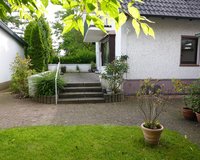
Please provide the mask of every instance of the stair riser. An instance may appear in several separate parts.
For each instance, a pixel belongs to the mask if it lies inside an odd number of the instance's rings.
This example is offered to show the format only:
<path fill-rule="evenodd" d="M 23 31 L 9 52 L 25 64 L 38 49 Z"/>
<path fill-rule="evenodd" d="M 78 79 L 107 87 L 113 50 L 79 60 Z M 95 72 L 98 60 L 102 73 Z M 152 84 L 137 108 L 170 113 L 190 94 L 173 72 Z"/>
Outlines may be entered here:
<path fill-rule="evenodd" d="M 102 92 L 102 89 L 100 88 L 91 88 L 77 89 L 66 88 L 62 90 L 64 91 L 62 92 Z"/>
<path fill-rule="evenodd" d="M 95 86 L 99 87 L 102 85 L 99 83 L 72 83 L 70 84 L 66 84 L 63 86 L 68 87 L 95 87 Z"/>
<path fill-rule="evenodd" d="M 103 94 L 80 94 L 72 95 L 74 94 L 70 95 L 59 95 L 59 98 L 77 98 L 90 97 L 103 97 Z"/>

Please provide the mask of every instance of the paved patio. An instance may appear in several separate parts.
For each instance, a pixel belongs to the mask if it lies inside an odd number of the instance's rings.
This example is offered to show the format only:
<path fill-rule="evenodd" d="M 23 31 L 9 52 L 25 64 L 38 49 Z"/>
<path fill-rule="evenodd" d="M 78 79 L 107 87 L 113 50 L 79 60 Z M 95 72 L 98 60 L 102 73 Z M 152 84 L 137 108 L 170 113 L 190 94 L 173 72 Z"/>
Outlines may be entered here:
<path fill-rule="evenodd" d="M 93 124 L 114 125 L 139 125 L 143 122 L 137 106 L 137 102 L 135 98 L 126 98 L 125 102 L 118 103 L 114 103 L 90 104 L 81 104 L 55 105 L 40 104 L 32 101 L 29 99 L 17 99 L 7 91 L 5 92 L 0 92 L 0 128 L 7 128 L 21 126 L 53 125 L 89 125 Z M 161 122 L 166 128 L 174 130 L 179 132 L 187 137 L 195 143 L 200 144 L 200 126 L 197 122 L 193 122 L 184 120 L 182 116 L 180 111 L 183 104 L 181 99 L 171 99 L 171 103 L 166 107 L 166 111 L 161 118 Z"/>

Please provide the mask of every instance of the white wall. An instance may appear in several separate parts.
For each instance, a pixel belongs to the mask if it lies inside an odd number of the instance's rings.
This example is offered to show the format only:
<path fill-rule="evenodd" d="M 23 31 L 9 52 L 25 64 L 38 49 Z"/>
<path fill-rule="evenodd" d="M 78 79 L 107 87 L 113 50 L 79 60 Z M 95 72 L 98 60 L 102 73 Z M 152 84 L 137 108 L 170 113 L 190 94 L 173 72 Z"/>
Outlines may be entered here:
<path fill-rule="evenodd" d="M 13 62 L 16 56 L 16 53 L 19 53 L 20 56 L 23 56 L 24 54 L 24 50 L 22 46 L 8 34 L 4 31 L 5 30 L 0 29 L 0 83 L 6 82 L 11 80 L 11 75 L 12 73 L 10 69 L 11 68 L 10 66 Z"/>
<path fill-rule="evenodd" d="M 181 41 L 181 35 L 187 35 L 194 36 L 195 34 L 200 32 L 200 21 L 193 21 L 178 19 L 179 20 L 167 18 L 163 19 L 159 18 L 150 18 L 156 23 L 151 25 L 155 32 L 156 37 L 155 40 L 153 38 L 145 36 L 143 33 L 137 39 L 131 25 L 131 21 L 129 21 L 122 27 L 121 40 L 122 51 L 125 51 L 129 57 L 128 61 L 130 69 L 126 79 L 143 79 L 147 78 L 160 79 L 169 79 L 173 78 L 182 79 L 192 79 L 200 77 L 200 67 L 180 67 Z"/>
<path fill-rule="evenodd" d="M 96 42 L 95 46 L 96 48 L 95 47 L 96 53 L 96 66 L 98 71 L 101 71 L 102 61 L 102 57 L 101 59 L 102 55 L 101 57 L 102 52 L 101 54 L 101 50 L 100 46 L 101 48 L 101 43 L 100 42 Z"/>
<path fill-rule="evenodd" d="M 65 66 L 66 67 L 66 71 L 69 72 L 77 72 L 77 65 L 79 68 L 80 72 L 88 72 L 91 68 L 91 64 L 61 64 L 61 66 L 59 67 Z M 51 71 L 56 71 L 57 67 L 57 64 L 48 64 L 48 70 Z"/>

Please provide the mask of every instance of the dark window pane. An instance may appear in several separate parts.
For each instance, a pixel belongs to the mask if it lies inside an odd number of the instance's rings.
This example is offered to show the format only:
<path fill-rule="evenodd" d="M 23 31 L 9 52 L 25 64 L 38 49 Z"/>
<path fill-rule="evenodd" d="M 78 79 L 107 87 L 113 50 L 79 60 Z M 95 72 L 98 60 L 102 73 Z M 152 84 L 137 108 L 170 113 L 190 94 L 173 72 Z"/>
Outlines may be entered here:
<path fill-rule="evenodd" d="M 107 42 L 103 43 L 102 48 L 103 46 L 102 50 L 103 58 L 103 65 L 107 65 L 105 64 L 109 63 L 109 41 L 105 41 Z"/>
<path fill-rule="evenodd" d="M 197 48 L 198 40 L 199 39 L 195 38 L 182 37 L 181 44 L 181 64 L 196 64 L 197 58 Z"/>

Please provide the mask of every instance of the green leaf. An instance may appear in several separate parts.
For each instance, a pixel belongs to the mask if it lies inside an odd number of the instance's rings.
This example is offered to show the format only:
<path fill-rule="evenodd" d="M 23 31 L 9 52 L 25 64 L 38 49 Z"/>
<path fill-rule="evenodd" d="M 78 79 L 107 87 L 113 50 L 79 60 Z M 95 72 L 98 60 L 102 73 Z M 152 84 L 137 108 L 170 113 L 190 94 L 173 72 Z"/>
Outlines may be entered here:
<path fill-rule="evenodd" d="M 111 17 L 114 18 L 118 17 L 119 13 L 119 7 L 120 7 L 119 3 L 115 0 L 109 0 L 111 1 L 106 0 L 102 0 L 100 4 L 101 5 L 101 9 L 104 13 L 104 14 L 108 15 L 107 14 Z"/>
<path fill-rule="evenodd" d="M 68 33 L 68 32 L 72 30 L 72 28 L 76 28 L 75 24 L 76 22 L 74 20 L 74 16 L 76 15 L 72 14 L 70 15 L 65 18 L 64 19 L 63 21 L 65 24 L 62 34 Z"/>
<path fill-rule="evenodd" d="M 149 35 L 153 37 L 154 38 L 155 38 L 155 34 L 153 29 L 150 27 L 149 28 Z"/>
<path fill-rule="evenodd" d="M 65 25 L 63 30 L 62 34 L 69 33 L 67 32 L 71 31 L 74 26 L 74 24 L 72 20 L 71 22 Z"/>
<path fill-rule="evenodd" d="M 61 4 L 60 0 L 51 0 L 51 3 L 54 4 L 58 5 Z"/>
<path fill-rule="evenodd" d="M 77 21 L 78 26 L 79 30 L 82 34 L 83 36 L 84 34 L 84 27 L 82 18 L 80 17 Z"/>
<path fill-rule="evenodd" d="M 150 23 L 154 23 L 154 22 L 148 19 L 144 16 L 142 16 L 141 15 L 140 20 L 149 22 Z"/>
<path fill-rule="evenodd" d="M 86 10 L 88 13 L 93 12 L 96 8 L 94 4 L 92 3 L 87 3 L 86 6 Z"/>
<path fill-rule="evenodd" d="M 130 5 L 128 5 L 128 10 L 132 17 L 136 19 L 140 19 L 140 13 L 138 9 L 137 8 Z"/>
<path fill-rule="evenodd" d="M 125 23 L 127 19 L 126 15 L 122 12 L 121 14 L 120 12 L 118 19 L 118 23 L 116 23 L 116 28 L 117 30 Z"/>
<path fill-rule="evenodd" d="M 70 7 L 73 8 L 79 5 L 80 4 L 76 1 L 74 0 L 70 2 Z"/>
<path fill-rule="evenodd" d="M 141 23 L 141 26 L 143 31 L 145 35 L 148 35 L 149 33 L 149 26 L 145 23 Z"/>
<path fill-rule="evenodd" d="M 136 21 L 138 20 L 133 19 L 132 21 L 132 25 L 135 30 L 137 37 L 139 36 L 140 32 L 140 24 Z"/>
<path fill-rule="evenodd" d="M 50 0 L 41 0 L 42 4 L 46 7 L 48 6 L 48 1 Z"/>
<path fill-rule="evenodd" d="M 72 21 L 73 20 L 75 15 L 73 14 L 70 15 L 65 18 L 64 17 L 64 21 L 63 19 L 64 23 L 68 23 L 68 21 Z"/>
<path fill-rule="evenodd" d="M 94 23 L 94 25 L 104 32 L 107 33 L 104 27 L 104 23 L 99 17 L 95 16 L 91 16 L 91 19 Z"/>

